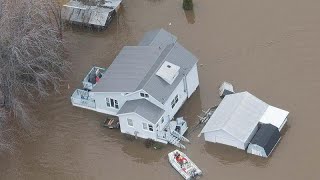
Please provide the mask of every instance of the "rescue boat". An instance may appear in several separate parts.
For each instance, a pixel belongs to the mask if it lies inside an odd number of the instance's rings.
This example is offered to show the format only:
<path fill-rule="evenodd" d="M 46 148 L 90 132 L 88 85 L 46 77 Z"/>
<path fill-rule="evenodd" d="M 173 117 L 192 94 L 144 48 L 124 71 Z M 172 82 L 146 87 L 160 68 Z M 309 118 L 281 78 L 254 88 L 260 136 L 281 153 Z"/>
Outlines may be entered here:
<path fill-rule="evenodd" d="M 185 154 L 178 150 L 174 150 L 168 154 L 168 158 L 170 163 L 181 175 L 185 180 L 190 180 L 202 175 L 202 171 L 188 158 Z"/>

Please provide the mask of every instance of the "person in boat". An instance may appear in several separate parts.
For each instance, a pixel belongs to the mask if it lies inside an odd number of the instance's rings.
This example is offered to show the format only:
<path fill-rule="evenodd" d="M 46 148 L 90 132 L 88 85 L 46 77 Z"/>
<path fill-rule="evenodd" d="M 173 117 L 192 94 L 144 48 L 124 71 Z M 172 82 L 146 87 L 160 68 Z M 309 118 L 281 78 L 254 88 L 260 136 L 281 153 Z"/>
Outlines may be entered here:
<path fill-rule="evenodd" d="M 177 161 L 180 165 L 182 168 L 183 164 L 185 164 L 187 161 L 187 159 L 181 156 L 180 153 L 176 152 L 175 155 L 176 162 Z"/>

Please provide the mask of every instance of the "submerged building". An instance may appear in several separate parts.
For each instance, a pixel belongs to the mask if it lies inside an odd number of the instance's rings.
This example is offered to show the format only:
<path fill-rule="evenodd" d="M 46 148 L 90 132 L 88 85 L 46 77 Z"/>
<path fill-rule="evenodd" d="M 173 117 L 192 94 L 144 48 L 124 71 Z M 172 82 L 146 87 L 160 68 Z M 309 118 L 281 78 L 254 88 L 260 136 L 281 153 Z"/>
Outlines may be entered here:
<path fill-rule="evenodd" d="M 99 28 L 104 28 L 108 26 L 112 20 L 113 16 L 117 13 L 120 7 L 122 0 L 96 0 L 90 1 L 84 4 L 82 0 L 70 0 L 67 4 L 63 5 L 61 12 L 61 18 L 69 23 L 85 25 L 86 26 L 91 26 Z"/>
<path fill-rule="evenodd" d="M 266 150 L 267 155 L 270 149 L 265 147 L 271 144 L 274 146 L 277 144 L 272 141 L 275 136 L 273 136 L 274 131 L 271 132 L 270 126 L 264 126 L 269 124 L 280 132 L 287 120 L 288 112 L 270 105 L 269 105 L 248 92 L 241 92 L 233 94 L 226 95 L 220 104 L 211 116 L 200 134 L 203 134 L 206 141 L 223 144 L 235 147 L 239 149 L 246 150 L 249 144 L 260 146 Z M 254 152 L 253 147 L 251 151 L 247 151 L 251 153 Z M 255 153 L 256 155 L 260 155 L 259 153 Z M 267 141 L 262 143 L 262 140 Z M 266 138 L 264 140 L 260 137 Z"/>
<path fill-rule="evenodd" d="M 198 59 L 178 42 L 176 37 L 163 29 L 159 29 L 146 33 L 138 46 L 124 46 L 113 62 L 108 68 L 104 68 L 94 67 L 83 80 L 83 89 L 77 89 L 73 94 L 71 98 L 72 105 L 110 115 L 116 116 L 119 120 L 121 132 L 145 139 L 152 139 L 159 142 L 173 144 L 179 147 L 184 147 L 179 141 L 189 141 L 181 135 L 187 130 L 187 124 L 182 118 L 175 121 L 171 121 L 177 112 L 188 98 L 193 94 L 199 85 L 197 65 Z"/>

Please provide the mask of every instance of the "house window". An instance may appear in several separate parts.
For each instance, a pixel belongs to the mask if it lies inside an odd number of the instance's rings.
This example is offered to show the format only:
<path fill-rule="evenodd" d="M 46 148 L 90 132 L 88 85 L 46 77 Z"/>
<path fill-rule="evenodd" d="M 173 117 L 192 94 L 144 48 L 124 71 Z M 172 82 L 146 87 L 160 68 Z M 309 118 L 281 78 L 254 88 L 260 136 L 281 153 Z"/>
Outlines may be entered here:
<path fill-rule="evenodd" d="M 117 100 L 110 98 L 106 98 L 106 103 L 107 107 L 112 107 L 118 109 L 119 109 L 119 105 Z"/>
<path fill-rule="evenodd" d="M 140 93 L 140 96 L 146 98 L 150 97 L 149 96 L 148 94 L 144 93 Z"/>
<path fill-rule="evenodd" d="M 172 99 L 171 105 L 173 109 L 174 107 L 178 101 L 178 96 L 177 94 L 173 100 Z"/>
<path fill-rule="evenodd" d="M 161 122 L 163 125 L 164 121 L 164 118 L 162 117 Z"/>
<path fill-rule="evenodd" d="M 143 128 L 144 130 L 148 130 L 147 124 L 145 123 L 143 123 Z"/>
<path fill-rule="evenodd" d="M 146 130 L 153 131 L 153 125 L 152 124 L 142 123 L 143 125 L 143 129 Z"/>
<path fill-rule="evenodd" d="M 153 131 L 153 125 L 149 124 L 148 123 L 149 131 Z"/>
<path fill-rule="evenodd" d="M 133 120 L 131 119 L 127 119 L 128 126 L 134 127 L 133 126 Z"/>

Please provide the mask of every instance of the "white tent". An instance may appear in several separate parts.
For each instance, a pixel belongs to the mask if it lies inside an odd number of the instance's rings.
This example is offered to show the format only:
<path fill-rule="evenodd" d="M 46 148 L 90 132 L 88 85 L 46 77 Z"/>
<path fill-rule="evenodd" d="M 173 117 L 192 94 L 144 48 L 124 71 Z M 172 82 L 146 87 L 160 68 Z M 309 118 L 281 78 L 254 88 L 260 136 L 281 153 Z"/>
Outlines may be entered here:
<path fill-rule="evenodd" d="M 240 93 L 232 94 L 225 97 L 220 104 L 216 110 L 212 115 L 203 129 L 202 128 L 201 134 L 205 134 L 204 135 L 205 140 L 211 142 L 224 144 L 245 150 L 258 129 L 258 124 L 261 123 L 267 124 L 271 124 L 281 129 L 285 123 L 289 112 L 273 107 L 262 101 L 248 92 L 242 92 Z"/>

